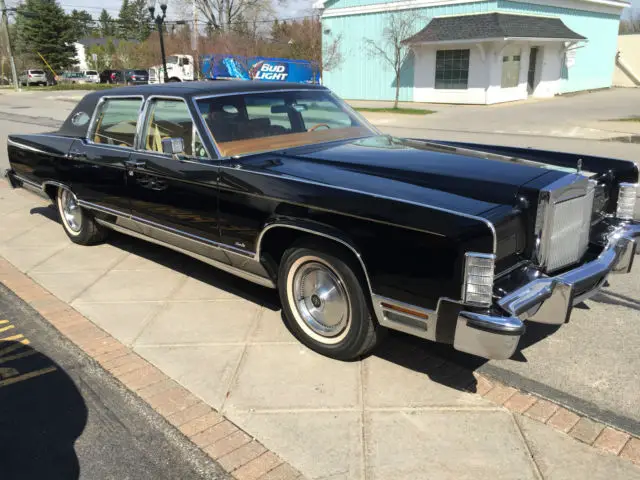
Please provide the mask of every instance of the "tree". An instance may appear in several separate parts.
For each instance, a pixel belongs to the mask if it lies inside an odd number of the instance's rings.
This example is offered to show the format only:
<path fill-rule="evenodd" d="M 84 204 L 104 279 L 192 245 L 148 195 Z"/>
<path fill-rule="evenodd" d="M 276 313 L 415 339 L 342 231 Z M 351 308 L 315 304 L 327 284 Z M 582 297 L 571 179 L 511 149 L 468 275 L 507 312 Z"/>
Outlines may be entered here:
<path fill-rule="evenodd" d="M 216 32 L 231 32 L 236 24 L 246 22 L 248 26 L 252 22 L 255 26 L 258 17 L 264 17 L 273 13 L 273 8 L 271 0 L 193 0 L 197 9 L 205 18 L 207 24 Z M 189 4 L 192 5 L 191 0 L 189 0 Z"/>
<path fill-rule="evenodd" d="M 72 27 L 74 30 L 74 36 L 78 39 L 91 36 L 93 32 L 94 28 L 94 22 L 92 16 L 85 10 L 79 11 L 75 9 L 70 13 L 70 19 L 72 23 Z"/>
<path fill-rule="evenodd" d="M 107 11 L 106 9 L 103 9 L 101 13 L 98 21 L 101 35 L 106 38 L 115 36 L 115 24 L 113 19 Z"/>
<path fill-rule="evenodd" d="M 119 27 L 119 37 L 126 40 L 132 40 L 145 41 L 149 36 L 151 31 L 150 26 L 150 17 L 146 0 L 123 0 L 118 19 Z"/>
<path fill-rule="evenodd" d="M 373 57 L 378 58 L 392 67 L 395 77 L 395 93 L 394 108 L 398 108 L 399 95 L 400 89 L 400 80 L 402 69 L 411 51 L 410 46 L 405 42 L 414 32 L 417 19 L 414 12 L 396 12 L 388 14 L 381 38 L 376 40 L 365 38 L 364 42 L 369 55 Z"/>
<path fill-rule="evenodd" d="M 17 49 L 24 53 L 40 53 L 56 71 L 71 67 L 77 63 L 76 52 L 74 42 L 78 40 L 71 18 L 65 14 L 64 10 L 53 0 L 27 0 L 17 7 L 16 27 L 17 31 Z"/>
<path fill-rule="evenodd" d="M 623 35 L 630 34 L 635 34 L 640 33 L 640 11 L 631 10 L 627 18 L 623 18 L 620 20 L 619 33 Z"/>

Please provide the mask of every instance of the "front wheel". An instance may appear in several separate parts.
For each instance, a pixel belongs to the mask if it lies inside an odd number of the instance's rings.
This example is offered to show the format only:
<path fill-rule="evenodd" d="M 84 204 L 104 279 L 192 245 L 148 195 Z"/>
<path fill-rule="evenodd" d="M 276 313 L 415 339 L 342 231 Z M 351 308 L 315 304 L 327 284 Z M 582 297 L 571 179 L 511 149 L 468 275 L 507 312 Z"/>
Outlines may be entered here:
<path fill-rule="evenodd" d="M 58 188 L 56 201 L 61 221 L 64 229 L 69 238 L 75 243 L 83 245 L 90 245 L 99 243 L 105 239 L 108 231 L 103 227 L 97 224 L 92 217 L 79 206 L 77 198 L 72 191 L 66 188 Z"/>
<path fill-rule="evenodd" d="M 313 350 L 329 357 L 342 360 L 354 360 L 370 352 L 376 345 L 384 332 L 384 328 L 379 326 L 373 316 L 359 277 L 357 266 L 347 254 L 329 244 L 319 243 L 310 243 L 292 247 L 285 252 L 279 268 L 278 281 L 278 288 L 283 308 L 285 321 L 290 329 L 301 342 Z"/>

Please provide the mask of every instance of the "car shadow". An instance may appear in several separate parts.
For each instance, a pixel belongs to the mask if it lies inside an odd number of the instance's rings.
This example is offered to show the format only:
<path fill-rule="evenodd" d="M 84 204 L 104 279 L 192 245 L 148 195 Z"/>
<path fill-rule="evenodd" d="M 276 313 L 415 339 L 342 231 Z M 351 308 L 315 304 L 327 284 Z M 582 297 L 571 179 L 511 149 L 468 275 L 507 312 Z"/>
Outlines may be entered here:
<path fill-rule="evenodd" d="M 0 478 L 5 480 L 20 479 L 53 479 L 70 480 L 79 478 L 80 470 L 78 458 L 74 449 L 74 444 L 83 431 L 87 422 L 88 410 L 82 395 L 69 375 L 49 357 L 30 346 L 11 341 L 0 341 L 0 453 Z"/>
<path fill-rule="evenodd" d="M 387 339 L 371 354 L 400 366 L 426 375 L 432 380 L 451 388 L 475 393 L 477 381 L 473 373 L 489 360 L 454 350 L 453 346 L 429 341 L 395 331 L 390 331 Z M 107 242 L 117 248 L 154 262 L 219 289 L 275 311 L 281 310 L 281 304 L 277 292 L 242 279 L 178 252 L 146 241 L 115 232 L 110 232 Z M 523 349 L 543 340 L 558 330 L 561 326 L 532 323 L 527 323 L 526 330 L 519 343 L 518 348 L 510 360 L 520 362 L 527 362 Z M 32 209 L 32 213 L 38 213 L 59 222 L 56 210 L 44 208 Z"/>

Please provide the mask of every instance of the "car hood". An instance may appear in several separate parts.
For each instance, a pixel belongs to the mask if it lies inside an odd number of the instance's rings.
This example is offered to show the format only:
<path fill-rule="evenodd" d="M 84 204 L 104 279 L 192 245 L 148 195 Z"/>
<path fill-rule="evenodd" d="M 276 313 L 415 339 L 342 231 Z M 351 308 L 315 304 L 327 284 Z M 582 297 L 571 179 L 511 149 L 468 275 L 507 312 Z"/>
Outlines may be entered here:
<path fill-rule="evenodd" d="M 262 167 L 278 173 L 377 195 L 396 198 L 475 215 L 479 215 L 501 205 L 513 205 L 522 186 L 541 176 L 548 176 L 550 183 L 566 173 L 556 167 L 527 160 L 513 158 L 419 140 L 399 139 L 387 136 L 376 136 L 346 142 L 308 146 L 280 152 L 282 162 L 272 162 Z"/>

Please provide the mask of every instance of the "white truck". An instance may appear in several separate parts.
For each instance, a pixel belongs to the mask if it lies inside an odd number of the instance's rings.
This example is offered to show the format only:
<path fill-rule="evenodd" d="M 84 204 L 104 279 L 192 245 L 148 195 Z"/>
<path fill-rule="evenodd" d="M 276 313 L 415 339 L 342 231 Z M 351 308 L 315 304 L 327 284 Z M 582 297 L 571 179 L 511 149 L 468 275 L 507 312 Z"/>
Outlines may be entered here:
<path fill-rule="evenodd" d="M 195 79 L 194 74 L 194 63 L 192 55 L 177 54 L 175 55 L 171 55 L 166 58 L 167 74 L 169 82 L 193 81 Z M 162 65 L 157 65 L 149 68 L 149 83 L 151 84 L 164 83 L 164 71 Z"/>

